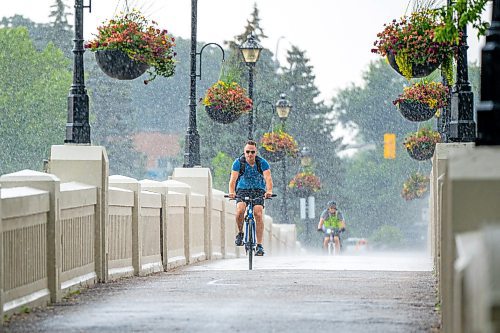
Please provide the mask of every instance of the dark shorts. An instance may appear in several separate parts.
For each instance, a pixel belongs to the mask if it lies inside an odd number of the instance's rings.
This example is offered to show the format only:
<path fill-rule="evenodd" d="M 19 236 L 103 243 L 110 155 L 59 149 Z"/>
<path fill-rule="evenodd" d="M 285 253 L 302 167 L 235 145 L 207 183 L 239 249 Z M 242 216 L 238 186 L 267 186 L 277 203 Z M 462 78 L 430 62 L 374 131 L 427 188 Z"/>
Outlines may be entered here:
<path fill-rule="evenodd" d="M 238 189 L 240 190 L 236 190 L 236 195 L 242 197 L 249 197 L 258 199 L 254 201 L 254 205 L 259 205 L 263 207 L 264 207 L 264 198 L 265 191 L 261 189 Z M 237 203 L 242 201 L 244 200 L 238 198 L 236 199 Z"/>

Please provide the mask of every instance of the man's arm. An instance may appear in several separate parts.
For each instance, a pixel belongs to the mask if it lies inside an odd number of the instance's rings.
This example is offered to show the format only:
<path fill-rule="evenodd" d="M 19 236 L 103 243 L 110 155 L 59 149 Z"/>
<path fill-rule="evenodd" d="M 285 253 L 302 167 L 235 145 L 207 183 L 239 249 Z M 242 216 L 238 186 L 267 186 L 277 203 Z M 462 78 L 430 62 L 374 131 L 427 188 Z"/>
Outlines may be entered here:
<path fill-rule="evenodd" d="M 345 221 L 343 217 L 343 215 L 340 211 L 339 218 L 341 226 L 341 229 L 345 229 L 346 226 Z"/>
<path fill-rule="evenodd" d="M 270 198 L 272 194 L 273 188 L 273 183 L 270 169 L 263 171 L 263 176 L 265 181 L 266 189 L 265 197 L 268 198 Z"/>
<path fill-rule="evenodd" d="M 240 172 L 232 170 L 229 182 L 229 197 L 233 199 L 235 199 L 234 198 L 236 194 L 236 188 L 235 190 L 236 185 L 236 181 L 239 175 L 239 173 Z"/>
<path fill-rule="evenodd" d="M 318 228 L 316 229 L 321 230 L 322 230 L 324 222 L 324 220 L 321 216 L 319 223 L 318 224 Z"/>

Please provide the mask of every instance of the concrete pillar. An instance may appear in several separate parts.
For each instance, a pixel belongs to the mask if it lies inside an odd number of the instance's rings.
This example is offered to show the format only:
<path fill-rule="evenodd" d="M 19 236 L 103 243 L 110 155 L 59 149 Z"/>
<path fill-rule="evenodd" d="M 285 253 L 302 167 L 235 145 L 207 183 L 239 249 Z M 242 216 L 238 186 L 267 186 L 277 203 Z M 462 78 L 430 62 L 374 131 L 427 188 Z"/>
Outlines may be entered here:
<path fill-rule="evenodd" d="M 61 182 L 66 182 L 75 181 L 90 185 L 96 186 L 97 190 L 97 197 L 95 231 L 95 269 L 97 277 L 100 282 L 104 282 L 108 280 L 108 272 L 106 244 L 106 227 L 108 219 L 108 189 L 109 163 L 106 151 L 104 147 L 98 146 L 72 145 L 69 144 L 65 145 L 55 145 L 51 147 L 51 154 L 48 169 L 49 172 L 57 176 Z"/>
<path fill-rule="evenodd" d="M 500 224 L 500 146 L 481 146 L 471 150 L 451 152 L 449 159 L 447 174 L 447 192 L 446 205 L 449 213 L 447 219 L 450 226 L 452 235 L 477 230 L 488 224 Z M 452 332 L 454 328 L 449 325 L 454 321 L 443 317 L 443 328 L 445 332 Z M 453 241 L 451 258 L 455 259 L 455 245 Z M 449 305 L 453 306 L 454 299 L 452 299 Z M 453 275 L 451 283 L 453 286 Z"/>
<path fill-rule="evenodd" d="M 163 182 L 167 187 L 167 192 L 171 191 L 184 194 L 186 198 L 186 207 L 184 211 L 184 254 L 187 265 L 189 263 L 190 253 L 189 245 L 190 241 L 189 237 L 190 225 L 190 205 L 191 187 L 187 184 L 180 181 L 170 179 Z M 168 218 L 167 220 L 166 224 L 169 224 Z"/>
<path fill-rule="evenodd" d="M 225 193 L 219 190 L 213 189 L 212 192 L 212 201 L 213 199 L 212 207 L 215 211 L 214 203 L 217 198 L 217 205 L 220 210 L 220 219 L 217 223 L 218 228 L 215 230 L 212 223 L 212 234 L 211 232 L 212 239 L 217 239 L 217 247 L 212 246 L 212 251 L 213 256 L 217 257 L 217 259 L 221 258 L 225 258 L 225 231 L 226 227 L 225 222 L 226 217 L 224 201 L 228 199 L 224 197 Z"/>
<path fill-rule="evenodd" d="M 473 147 L 473 143 L 438 143 L 435 148 L 435 152 L 432 159 L 431 186 L 430 206 L 431 214 L 430 224 L 431 254 L 434 260 L 435 270 L 437 275 L 439 296 L 442 306 L 442 314 L 443 318 L 451 315 L 451 308 L 447 309 L 446 299 L 452 297 L 452 291 L 451 276 L 453 273 L 453 265 L 454 257 L 451 256 L 451 245 L 453 241 L 453 236 L 451 233 L 451 228 L 447 225 L 446 214 L 446 209 L 443 204 L 443 197 L 447 195 L 444 190 L 445 172 L 446 174 L 447 164 L 450 153 L 466 149 L 469 150 Z"/>
<path fill-rule="evenodd" d="M 489 296 L 487 298 L 488 302 L 487 306 L 489 311 L 485 314 L 489 321 L 489 328 L 491 332 L 500 332 L 500 244 L 498 241 L 500 238 L 500 221 L 497 221 L 496 227 L 489 226 L 483 230 L 483 234 L 485 246 L 487 252 L 486 259 L 489 270 L 485 272 L 488 276 L 488 280 L 492 290 L 483 291 Z"/>
<path fill-rule="evenodd" d="M 167 215 L 167 207 L 168 189 L 166 184 L 162 182 L 150 180 L 142 180 L 138 183 L 140 183 L 142 189 L 152 192 L 161 194 L 162 206 L 160 232 L 160 247 L 161 251 L 162 263 L 164 270 L 167 270 L 168 261 L 167 232 L 168 234 Z"/>
<path fill-rule="evenodd" d="M 51 302 L 55 303 L 61 301 L 61 286 L 60 282 L 61 266 L 61 233 L 59 199 L 60 195 L 60 181 L 55 175 L 29 170 L 25 170 L 0 176 L 0 183 L 3 188 L 24 187 L 31 187 L 46 191 L 50 193 L 50 209 L 47 221 L 47 272 L 48 286 L 50 293 Z"/>
<path fill-rule="evenodd" d="M 171 179 L 186 183 L 191 186 L 192 192 L 205 195 L 206 199 L 205 220 L 204 230 L 205 246 L 204 250 L 207 256 L 207 259 L 211 259 L 211 254 L 212 252 L 210 238 L 211 240 L 211 221 L 212 199 L 212 176 L 209 168 L 175 168 Z"/>
<path fill-rule="evenodd" d="M 134 192 L 134 206 L 132 210 L 132 267 L 133 265 L 135 275 L 140 275 L 142 267 L 141 259 L 142 257 L 142 233 L 141 208 L 141 184 L 136 179 L 124 176 L 117 175 L 109 176 L 109 186 L 129 190 Z"/>

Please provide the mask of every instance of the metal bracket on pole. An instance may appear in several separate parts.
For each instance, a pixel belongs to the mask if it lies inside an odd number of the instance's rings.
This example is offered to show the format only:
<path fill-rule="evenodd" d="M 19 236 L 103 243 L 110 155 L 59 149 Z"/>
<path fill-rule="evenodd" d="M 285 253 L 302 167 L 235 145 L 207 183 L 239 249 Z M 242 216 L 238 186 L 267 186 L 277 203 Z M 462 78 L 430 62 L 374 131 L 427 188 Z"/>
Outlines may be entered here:
<path fill-rule="evenodd" d="M 206 47 L 210 45 L 215 45 L 219 47 L 222 53 L 222 61 L 224 64 L 225 60 L 225 54 L 224 50 L 219 44 L 215 43 L 208 43 L 203 46 L 200 51 L 196 53 L 196 56 L 199 56 L 199 73 L 194 74 L 201 80 L 201 76 L 202 60 L 202 53 L 205 48 Z"/>
<path fill-rule="evenodd" d="M 89 9 L 89 13 L 91 13 L 91 1 L 93 0 L 87 0 L 89 1 L 89 5 L 87 6 L 83 5 L 83 8 L 88 8 Z"/>

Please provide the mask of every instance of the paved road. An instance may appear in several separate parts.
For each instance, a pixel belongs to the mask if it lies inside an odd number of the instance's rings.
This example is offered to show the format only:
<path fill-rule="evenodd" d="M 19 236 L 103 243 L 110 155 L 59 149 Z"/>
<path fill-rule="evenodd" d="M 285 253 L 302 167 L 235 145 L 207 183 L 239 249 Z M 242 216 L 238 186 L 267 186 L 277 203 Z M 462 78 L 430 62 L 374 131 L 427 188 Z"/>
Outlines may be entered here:
<path fill-rule="evenodd" d="M 438 332 L 439 322 L 435 306 L 435 279 L 432 272 L 430 259 L 423 256 L 367 255 L 334 257 L 318 256 L 272 257 L 256 258 L 254 271 L 248 271 L 246 258 L 207 262 L 147 277 L 136 277 L 105 284 L 99 284 L 60 304 L 17 317 L 4 327 L 6 332 L 113 332 L 274 332 L 400 332 Z"/>

